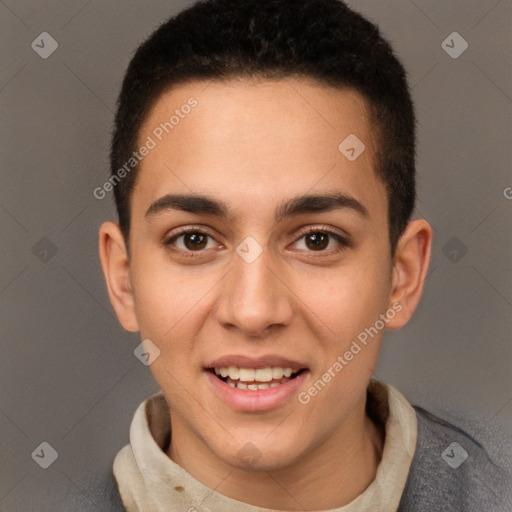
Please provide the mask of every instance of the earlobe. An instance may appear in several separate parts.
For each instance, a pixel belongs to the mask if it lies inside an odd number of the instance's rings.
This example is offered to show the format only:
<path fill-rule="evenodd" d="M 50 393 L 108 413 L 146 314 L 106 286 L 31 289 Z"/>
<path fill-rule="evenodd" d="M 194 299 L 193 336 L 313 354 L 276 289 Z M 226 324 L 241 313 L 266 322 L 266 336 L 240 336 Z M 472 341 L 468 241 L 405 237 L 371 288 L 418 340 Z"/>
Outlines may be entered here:
<path fill-rule="evenodd" d="M 416 220 L 409 223 L 398 243 L 394 259 L 393 268 L 392 287 L 389 306 L 391 307 L 395 304 L 401 304 L 401 310 L 387 325 L 387 329 L 398 329 L 404 326 L 411 318 L 418 304 L 422 294 L 424 282 L 427 274 L 431 254 L 432 236 L 432 229 L 426 220 Z"/>
<path fill-rule="evenodd" d="M 139 328 L 136 315 L 135 304 L 130 275 L 130 264 L 127 250 L 124 238 L 118 224 L 111 222 L 106 222 L 101 225 L 99 232 L 99 254 L 110 300 L 120 323 L 127 330 L 131 332 L 138 332 Z"/>

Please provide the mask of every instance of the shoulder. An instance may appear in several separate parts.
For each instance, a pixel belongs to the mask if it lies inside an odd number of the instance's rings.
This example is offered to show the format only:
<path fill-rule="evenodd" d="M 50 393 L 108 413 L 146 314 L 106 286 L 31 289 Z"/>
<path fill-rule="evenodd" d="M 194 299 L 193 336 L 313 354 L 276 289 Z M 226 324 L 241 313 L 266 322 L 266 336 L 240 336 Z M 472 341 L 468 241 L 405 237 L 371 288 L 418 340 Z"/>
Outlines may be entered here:
<path fill-rule="evenodd" d="M 416 449 L 400 504 L 399 512 L 419 512 L 435 510 L 442 510 L 448 512 L 479 512 L 483 511 L 508 512 L 512 511 L 511 476 L 491 460 L 483 447 L 468 434 L 461 429 L 419 407 L 414 407 L 417 416 L 418 434 Z"/>
<path fill-rule="evenodd" d="M 96 501 L 103 504 L 102 510 L 109 512 L 126 512 L 126 509 L 123 504 L 119 491 L 118 485 L 113 473 L 110 471 L 99 493 L 102 496 L 96 496 Z"/>

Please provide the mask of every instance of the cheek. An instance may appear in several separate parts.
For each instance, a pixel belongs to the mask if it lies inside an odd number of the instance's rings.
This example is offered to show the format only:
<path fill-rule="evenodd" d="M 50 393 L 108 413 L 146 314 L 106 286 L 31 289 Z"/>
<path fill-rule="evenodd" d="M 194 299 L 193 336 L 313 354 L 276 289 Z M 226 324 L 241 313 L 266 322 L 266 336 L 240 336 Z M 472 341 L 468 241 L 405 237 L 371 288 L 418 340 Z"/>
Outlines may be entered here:
<path fill-rule="evenodd" d="M 307 282 L 301 278 L 297 279 L 298 294 L 303 300 L 312 322 L 315 322 L 330 334 L 329 338 L 335 337 L 346 342 L 363 330 L 373 324 L 386 309 L 390 288 L 389 276 L 381 269 L 374 265 L 369 264 L 358 267 L 344 268 L 330 271 L 328 275 L 317 279 L 308 278 Z"/>
<path fill-rule="evenodd" d="M 133 251 L 131 263 L 131 272 L 138 318 L 141 329 L 143 335 L 160 337 L 174 325 L 185 313 L 189 302 L 194 300 L 194 288 L 187 280 L 184 273 L 180 272 L 180 269 L 170 264 L 165 251 L 155 245 L 139 241 L 134 247 L 144 247 Z"/>
<path fill-rule="evenodd" d="M 155 249 L 144 255 L 139 255 L 132 260 L 132 280 L 135 293 L 135 306 L 142 337 L 151 339 L 161 350 L 170 352 L 174 357 L 179 353 L 187 350 L 196 332 L 202 324 L 207 314 L 208 302 L 208 291 L 214 289 L 218 279 L 217 273 L 213 272 L 198 274 L 190 269 L 183 269 L 171 264 L 165 256 L 165 251 Z"/>
<path fill-rule="evenodd" d="M 333 273 L 330 279 L 321 282 L 306 296 L 304 288 L 301 295 L 306 297 L 304 311 L 310 310 L 310 327 L 316 334 L 316 340 L 323 347 L 315 353 L 319 357 L 314 369 L 313 379 L 303 398 L 309 401 L 307 414 L 313 424 L 316 418 L 322 418 L 322 426 L 314 425 L 314 427 L 328 430 L 338 424 L 360 399 L 374 370 L 377 361 L 381 343 L 382 329 L 375 330 L 375 326 L 381 315 L 386 312 L 389 287 L 387 276 L 382 270 L 370 265 L 363 266 Z"/>
<path fill-rule="evenodd" d="M 160 350 L 159 356 L 151 365 L 151 372 L 163 391 L 173 390 L 165 396 L 174 409 L 186 407 L 187 395 L 186 389 L 190 387 L 201 371 L 198 360 L 197 334 L 207 315 L 207 298 L 204 291 L 187 277 L 180 276 L 178 271 L 171 273 L 159 272 L 155 267 L 144 275 L 139 276 L 136 299 L 137 314 L 142 339 L 149 338 Z"/>

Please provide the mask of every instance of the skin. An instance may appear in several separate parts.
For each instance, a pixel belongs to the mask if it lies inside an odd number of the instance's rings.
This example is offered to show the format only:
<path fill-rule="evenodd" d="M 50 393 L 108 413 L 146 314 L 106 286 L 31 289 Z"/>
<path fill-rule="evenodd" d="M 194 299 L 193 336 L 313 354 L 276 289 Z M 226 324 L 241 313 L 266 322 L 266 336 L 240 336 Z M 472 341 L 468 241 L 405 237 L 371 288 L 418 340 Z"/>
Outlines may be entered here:
<path fill-rule="evenodd" d="M 376 364 L 381 343 L 382 331 L 305 406 L 294 397 L 275 409 L 263 412 L 238 411 L 220 400 L 205 377 L 204 365 L 223 355 L 242 354 L 255 357 L 271 353 L 301 362 L 309 370 L 299 391 L 306 391 L 349 347 L 352 341 L 398 302 L 402 309 L 385 327 L 396 330 L 408 322 L 420 298 L 430 258 L 432 231 L 426 220 L 410 221 L 391 259 L 385 186 L 374 172 L 374 132 L 364 99 L 356 91 L 335 89 L 297 79 L 269 81 L 238 79 L 221 82 L 189 82 L 160 97 L 140 130 L 140 142 L 192 96 L 199 104 L 143 159 L 131 201 L 130 258 L 117 223 L 107 222 L 101 226 L 99 241 L 101 259 L 111 302 L 123 327 L 153 341 L 162 352 L 150 367 L 171 409 L 172 439 L 168 455 L 198 480 L 223 495 L 260 507 L 288 510 L 317 510 L 344 506 L 364 491 L 373 480 L 382 454 L 384 435 L 365 414 L 366 389 Z M 308 194 L 328 194 L 335 191 L 356 199 L 367 209 L 367 217 L 350 208 L 305 213 L 275 222 L 274 213 L 283 200 Z M 227 204 L 230 219 L 169 209 L 146 217 L 150 204 L 167 194 L 203 194 Z M 182 226 L 195 227 L 212 236 L 199 252 L 187 237 L 177 239 L 174 252 L 164 244 Z M 301 230 L 309 227 L 332 231 L 350 240 L 347 246 L 330 238 L 319 250 Z M 337 148 L 350 133 L 365 143 L 367 149 L 352 163 Z M 264 250 L 256 261 L 247 264 L 235 250 L 248 235 L 254 238 Z M 243 459 L 240 451 L 249 441 L 255 446 L 253 460 Z"/>

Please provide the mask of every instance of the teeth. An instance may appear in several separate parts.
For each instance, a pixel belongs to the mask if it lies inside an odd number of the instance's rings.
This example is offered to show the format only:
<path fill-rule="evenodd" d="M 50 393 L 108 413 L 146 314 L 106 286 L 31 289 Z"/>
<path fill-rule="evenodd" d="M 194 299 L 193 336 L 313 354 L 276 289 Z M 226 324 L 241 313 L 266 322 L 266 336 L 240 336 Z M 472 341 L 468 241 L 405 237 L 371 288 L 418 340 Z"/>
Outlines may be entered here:
<path fill-rule="evenodd" d="M 231 367 L 228 367 L 228 373 L 229 377 L 233 380 L 238 380 L 239 378 L 239 369 L 233 366 L 229 366 Z"/>
<path fill-rule="evenodd" d="M 214 368 L 215 374 L 224 378 L 228 377 L 233 381 L 238 381 L 255 383 L 269 383 L 273 380 L 280 380 L 284 378 L 288 378 L 299 371 L 297 369 L 278 367 L 268 367 L 255 369 L 249 368 L 240 368 L 233 366 L 227 367 L 218 367 Z"/>
<path fill-rule="evenodd" d="M 266 367 L 266 368 L 256 370 L 254 380 L 260 382 L 269 382 L 271 381 L 273 377 L 273 373 L 271 368 L 270 367 Z"/>
<path fill-rule="evenodd" d="M 227 377 L 226 383 L 231 387 L 235 387 L 239 389 L 246 390 L 254 391 L 259 390 L 263 390 L 276 387 L 289 381 L 289 378 L 283 378 L 280 382 L 262 383 L 257 383 L 253 382 L 248 384 L 239 380 L 234 381 Z"/>
<path fill-rule="evenodd" d="M 255 379 L 255 370 L 251 369 L 241 368 L 239 370 L 239 378 L 241 381 L 248 382 L 253 382 Z M 230 376 L 232 379 L 231 375 Z"/>
<path fill-rule="evenodd" d="M 283 368 L 281 367 L 276 367 L 272 368 L 272 375 L 273 379 L 281 379 L 284 375 Z"/>

